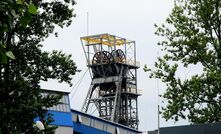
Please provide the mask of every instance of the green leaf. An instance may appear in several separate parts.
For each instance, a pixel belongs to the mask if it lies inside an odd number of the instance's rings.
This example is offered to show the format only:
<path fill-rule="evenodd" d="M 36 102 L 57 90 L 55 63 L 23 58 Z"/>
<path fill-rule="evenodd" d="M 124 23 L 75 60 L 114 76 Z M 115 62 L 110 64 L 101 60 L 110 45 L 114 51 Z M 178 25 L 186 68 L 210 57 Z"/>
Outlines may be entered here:
<path fill-rule="evenodd" d="M 6 24 L 2 24 L 4 25 L 0 26 L 0 33 L 7 32 L 8 30 L 8 26 Z"/>
<path fill-rule="evenodd" d="M 16 10 L 10 9 L 10 13 L 11 13 L 13 17 L 18 17 L 18 16 L 15 11 Z"/>
<path fill-rule="evenodd" d="M 6 46 L 4 45 L 3 44 L 1 40 L 0 42 L 0 56 L 5 54 L 5 50 Z"/>
<path fill-rule="evenodd" d="M 9 51 L 7 52 L 6 53 L 6 54 L 9 58 L 14 59 L 15 59 L 15 58 L 14 54 L 10 51 Z"/>
<path fill-rule="evenodd" d="M 23 27 L 25 27 L 29 24 L 32 19 L 32 18 L 30 14 L 31 13 L 25 13 L 25 15 L 21 17 L 21 18 L 20 22 Z"/>
<path fill-rule="evenodd" d="M 28 9 L 28 12 L 32 14 L 37 14 L 37 9 L 35 5 L 33 4 L 31 4 Z"/>
<path fill-rule="evenodd" d="M 23 4 L 25 2 L 22 0 L 17 0 L 17 4 Z"/>
<path fill-rule="evenodd" d="M 7 62 L 7 58 L 8 59 L 6 55 L 5 54 L 1 54 L 0 57 L 0 62 L 4 64 L 8 63 Z"/>
<path fill-rule="evenodd" d="M 151 71 L 152 70 L 148 68 L 146 64 L 143 69 L 145 72 Z"/>
<path fill-rule="evenodd" d="M 1 4 L 8 5 L 8 3 L 3 1 L 0 1 Z"/>

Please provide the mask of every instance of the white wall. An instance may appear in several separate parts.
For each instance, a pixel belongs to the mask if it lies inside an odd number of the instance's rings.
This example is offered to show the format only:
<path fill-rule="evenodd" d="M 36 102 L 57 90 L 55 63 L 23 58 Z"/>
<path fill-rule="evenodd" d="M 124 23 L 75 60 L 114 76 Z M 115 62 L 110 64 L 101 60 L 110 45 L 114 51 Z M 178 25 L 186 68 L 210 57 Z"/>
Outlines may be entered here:
<path fill-rule="evenodd" d="M 55 134 L 73 134 L 73 128 L 71 127 L 62 127 L 60 126 L 56 129 Z"/>

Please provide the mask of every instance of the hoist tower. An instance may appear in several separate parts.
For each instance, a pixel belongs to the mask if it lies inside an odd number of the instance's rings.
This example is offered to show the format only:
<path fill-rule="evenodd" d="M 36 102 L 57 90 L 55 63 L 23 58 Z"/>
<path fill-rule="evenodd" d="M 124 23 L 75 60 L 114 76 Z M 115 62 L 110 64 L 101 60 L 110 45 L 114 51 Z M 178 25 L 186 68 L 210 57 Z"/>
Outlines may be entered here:
<path fill-rule="evenodd" d="M 137 88 L 137 70 L 139 67 L 139 63 L 136 59 L 136 46 L 135 41 L 131 41 L 114 35 L 106 34 L 101 34 L 97 35 L 93 35 L 89 36 L 81 37 L 82 46 L 86 57 L 87 65 L 90 70 L 92 80 L 85 100 L 82 107 L 81 111 L 89 114 L 93 114 L 98 116 L 101 118 L 115 122 L 127 126 L 131 128 L 138 129 L 138 122 L 139 124 L 138 115 L 138 103 L 137 98 L 141 95 Z"/>

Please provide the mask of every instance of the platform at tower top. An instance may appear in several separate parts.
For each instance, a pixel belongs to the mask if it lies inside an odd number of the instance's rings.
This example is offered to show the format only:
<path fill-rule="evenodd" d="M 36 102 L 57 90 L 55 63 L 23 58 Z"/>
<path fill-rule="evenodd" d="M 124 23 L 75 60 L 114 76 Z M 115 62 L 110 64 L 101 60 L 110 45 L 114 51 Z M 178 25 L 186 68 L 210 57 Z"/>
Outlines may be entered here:
<path fill-rule="evenodd" d="M 102 34 L 99 34 L 81 37 L 82 44 L 83 46 L 87 61 L 87 66 L 104 65 L 104 64 L 117 63 L 127 65 L 131 67 L 129 68 L 139 68 L 140 66 L 140 62 L 136 60 L 136 46 L 135 41 L 132 41 L 125 38 L 113 35 L 106 33 Z"/>
<path fill-rule="evenodd" d="M 129 44 L 135 41 L 128 40 L 128 39 L 113 35 L 106 33 L 102 34 L 100 34 L 87 36 L 81 37 L 81 40 L 88 42 L 84 45 L 89 45 L 100 44 L 110 46 L 114 46 L 114 45 L 118 46 L 126 44 Z"/>

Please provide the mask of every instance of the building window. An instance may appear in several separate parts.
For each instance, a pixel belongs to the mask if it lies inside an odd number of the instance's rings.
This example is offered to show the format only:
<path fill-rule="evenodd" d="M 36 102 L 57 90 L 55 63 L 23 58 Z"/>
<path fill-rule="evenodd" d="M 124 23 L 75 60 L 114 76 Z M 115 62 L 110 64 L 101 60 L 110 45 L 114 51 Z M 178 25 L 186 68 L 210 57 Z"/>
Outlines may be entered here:
<path fill-rule="evenodd" d="M 119 128 L 119 130 L 120 134 L 130 134 L 127 130 L 123 128 Z"/>
<path fill-rule="evenodd" d="M 103 130 L 106 131 L 107 131 L 107 124 L 105 123 L 103 123 Z"/>
<path fill-rule="evenodd" d="M 77 117 L 77 122 L 81 123 L 82 121 L 81 115 L 78 114 Z"/>
<path fill-rule="evenodd" d="M 72 113 L 72 121 L 77 122 L 77 114 Z"/>
<path fill-rule="evenodd" d="M 96 128 L 100 130 L 103 130 L 103 123 L 101 121 L 95 120 L 94 121 L 94 128 Z"/>
<path fill-rule="evenodd" d="M 116 134 L 120 134 L 120 130 L 117 126 L 116 129 Z"/>
<path fill-rule="evenodd" d="M 81 116 L 82 120 L 82 124 L 89 126 L 90 126 L 90 118 L 89 118 L 85 116 Z"/>
<path fill-rule="evenodd" d="M 112 133 L 112 134 L 115 133 L 115 127 L 109 124 L 107 124 L 107 132 Z"/>

